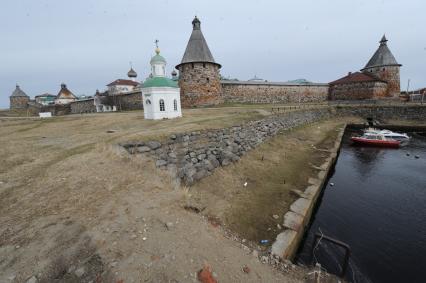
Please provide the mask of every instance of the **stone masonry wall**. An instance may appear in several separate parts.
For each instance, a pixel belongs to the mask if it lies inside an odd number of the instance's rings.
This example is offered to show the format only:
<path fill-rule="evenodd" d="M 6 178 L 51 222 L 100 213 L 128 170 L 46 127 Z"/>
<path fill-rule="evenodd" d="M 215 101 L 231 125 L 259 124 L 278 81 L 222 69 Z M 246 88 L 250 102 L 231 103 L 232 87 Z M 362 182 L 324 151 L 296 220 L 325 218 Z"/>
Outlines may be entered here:
<path fill-rule="evenodd" d="M 91 113 L 96 112 L 96 108 L 94 104 L 94 100 L 93 98 L 91 99 L 80 100 L 70 103 L 71 111 L 72 114 Z"/>
<path fill-rule="evenodd" d="M 15 97 L 10 97 L 10 109 L 24 109 L 28 108 L 28 102 L 30 101 L 29 97 L 19 96 Z"/>
<path fill-rule="evenodd" d="M 406 120 L 422 121 L 426 121 L 426 106 L 416 105 L 405 106 L 404 104 L 400 106 L 361 106 L 356 107 L 352 106 L 336 106 L 334 109 L 336 116 L 356 116 L 364 118 L 370 117 L 376 120 L 386 120 L 393 119 L 397 120 L 401 119 Z"/>
<path fill-rule="evenodd" d="M 326 101 L 328 96 L 328 84 L 308 85 L 284 85 L 263 83 L 259 84 L 249 84 L 242 82 L 234 82 L 222 81 L 222 97 L 225 102 L 236 103 L 282 103 L 319 102 Z"/>
<path fill-rule="evenodd" d="M 375 75 L 377 77 L 382 80 L 386 81 L 388 83 L 388 87 L 387 92 L 383 95 L 386 97 L 398 97 L 401 91 L 400 88 L 400 67 L 398 66 L 382 66 L 380 67 L 376 67 L 370 68 L 365 70 L 366 73 Z"/>
<path fill-rule="evenodd" d="M 219 65 L 208 63 L 187 63 L 179 66 L 179 85 L 181 93 L 181 103 L 183 107 L 189 107 L 209 105 L 215 105 L 223 102 L 220 95 L 222 91 L 219 72 Z"/>
<path fill-rule="evenodd" d="M 121 94 L 113 96 L 113 101 L 115 106 L 116 104 L 118 110 L 126 111 L 131 110 L 143 110 L 142 95 L 141 91 L 137 91 L 131 93 Z"/>
<path fill-rule="evenodd" d="M 330 85 L 329 92 L 329 100 L 354 100 L 371 99 L 383 97 L 387 96 L 387 91 L 388 87 L 387 83 L 377 81 L 375 82 L 366 82 L 350 83 L 344 84 Z"/>
<path fill-rule="evenodd" d="M 426 106 L 366 106 L 360 107 L 339 106 L 333 107 L 290 112 L 282 115 L 273 115 L 257 121 L 253 121 L 223 129 L 215 129 L 185 133 L 172 134 L 167 141 L 130 142 L 121 144 L 130 154 L 140 154 L 155 159 L 157 167 L 168 170 L 176 175 L 184 184 L 189 185 L 211 174 L 218 166 L 226 166 L 239 160 L 244 154 L 282 131 L 306 124 L 333 117 L 350 116 L 372 117 L 376 119 L 396 119 L 421 120 L 426 121 Z"/>
<path fill-rule="evenodd" d="M 276 135 L 281 131 L 330 117 L 330 112 L 327 108 L 308 111 L 292 112 L 285 115 L 278 115 L 270 116 L 261 120 L 249 122 L 244 124 L 228 128 L 177 134 L 170 136 L 169 140 L 163 142 L 155 141 L 126 143 L 121 145 L 131 154 L 141 154 L 152 157 L 156 160 L 156 166 L 160 168 L 168 169 L 187 185 L 191 185 L 196 181 L 201 179 L 211 174 L 218 166 L 225 166 L 237 161 L 247 152 L 256 147 L 267 139 Z"/>

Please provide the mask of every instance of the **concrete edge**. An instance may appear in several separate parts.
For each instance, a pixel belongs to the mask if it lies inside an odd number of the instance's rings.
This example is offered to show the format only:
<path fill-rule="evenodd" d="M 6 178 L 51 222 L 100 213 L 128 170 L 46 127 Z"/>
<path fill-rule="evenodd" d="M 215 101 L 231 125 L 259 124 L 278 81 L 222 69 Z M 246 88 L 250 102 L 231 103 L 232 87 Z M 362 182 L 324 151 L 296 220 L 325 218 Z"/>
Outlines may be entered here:
<path fill-rule="evenodd" d="M 309 186 L 304 191 L 303 195 L 291 204 L 290 209 L 284 216 L 284 231 L 277 235 L 275 242 L 272 245 L 271 254 L 279 257 L 280 259 L 293 260 L 305 233 L 313 212 L 316 203 L 331 169 L 337 160 L 343 136 L 347 126 L 346 123 L 343 128 L 339 133 L 334 144 L 333 148 L 330 152 L 330 156 L 326 158 L 325 162 L 320 167 L 321 169 L 318 173 L 317 178 L 309 178 L 308 182 Z"/>

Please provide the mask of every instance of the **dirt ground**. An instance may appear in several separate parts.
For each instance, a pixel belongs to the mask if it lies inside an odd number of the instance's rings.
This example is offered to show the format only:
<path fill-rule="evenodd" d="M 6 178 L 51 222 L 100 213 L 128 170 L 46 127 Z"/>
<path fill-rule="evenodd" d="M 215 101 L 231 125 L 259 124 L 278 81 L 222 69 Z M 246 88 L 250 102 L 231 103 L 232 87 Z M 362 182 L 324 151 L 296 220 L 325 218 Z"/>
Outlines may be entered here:
<path fill-rule="evenodd" d="M 210 128 L 220 128 L 259 118 L 271 114 L 266 107 L 202 109 L 185 110 L 183 119 L 160 121 L 144 121 L 142 112 L 112 113 L 80 115 L 74 115 L 43 120 L 36 119 L 0 118 L 0 282 L 25 282 L 30 278 L 37 278 L 38 282 L 196 282 L 198 271 L 206 264 L 210 265 L 219 282 L 303 282 L 307 270 L 290 265 L 287 271 L 281 272 L 261 262 L 237 241 L 227 238 L 220 227 L 202 215 L 184 209 L 193 191 L 185 188 L 176 188 L 175 183 L 165 171 L 157 170 L 152 160 L 130 156 L 116 144 L 123 141 L 162 138 L 173 133 Z M 233 179 L 224 179 L 216 191 L 205 191 L 206 195 L 216 193 L 230 181 L 240 185 L 242 181 L 248 180 L 247 189 L 252 190 L 254 198 L 263 195 L 253 190 L 258 175 L 249 178 L 250 156 L 258 169 L 260 154 L 265 155 L 263 166 L 270 169 L 280 167 L 281 163 L 273 153 L 272 147 L 283 145 L 284 151 L 296 149 L 302 143 L 308 144 L 312 141 L 302 135 L 299 141 L 295 130 L 290 136 L 290 145 L 278 139 L 252 152 L 237 165 L 218 171 L 199 185 L 214 186 L 216 179 L 242 168 L 244 172 Z M 244 209 L 245 198 L 234 197 L 229 199 L 234 209 L 218 210 L 227 223 L 234 223 L 239 216 L 247 213 Z M 283 169 L 283 174 L 289 182 L 281 199 L 284 204 L 272 207 L 263 214 L 269 217 L 269 213 L 286 209 L 288 192 L 294 178 Z M 298 166 L 303 166 L 309 156 L 301 153 L 304 161 L 297 162 Z M 334 121 L 327 126 L 330 131 L 337 125 Z M 250 267 L 248 273 L 242 270 L 244 266 Z M 272 188 L 268 196 L 277 192 Z M 231 194 L 235 194 L 235 188 L 231 188 Z M 265 208 L 265 202 L 261 201 L 261 206 Z M 212 205 L 208 211 L 215 209 Z M 256 239 L 255 233 L 251 238 Z"/>

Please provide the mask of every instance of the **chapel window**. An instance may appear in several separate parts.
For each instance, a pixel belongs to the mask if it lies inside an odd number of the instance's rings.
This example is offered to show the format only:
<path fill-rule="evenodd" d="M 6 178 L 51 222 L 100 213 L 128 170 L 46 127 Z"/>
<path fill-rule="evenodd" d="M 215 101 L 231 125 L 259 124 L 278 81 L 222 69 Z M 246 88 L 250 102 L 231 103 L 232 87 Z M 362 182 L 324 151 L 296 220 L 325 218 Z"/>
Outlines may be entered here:
<path fill-rule="evenodd" d="M 159 103 L 160 109 L 160 111 L 165 111 L 165 104 L 163 99 L 160 99 Z"/>
<path fill-rule="evenodd" d="M 152 104 L 151 103 L 151 102 L 148 98 L 146 101 L 147 106 L 148 105 Z"/>
<path fill-rule="evenodd" d="M 177 108 L 177 101 L 175 98 L 174 103 L 174 111 L 175 111 L 179 110 Z"/>

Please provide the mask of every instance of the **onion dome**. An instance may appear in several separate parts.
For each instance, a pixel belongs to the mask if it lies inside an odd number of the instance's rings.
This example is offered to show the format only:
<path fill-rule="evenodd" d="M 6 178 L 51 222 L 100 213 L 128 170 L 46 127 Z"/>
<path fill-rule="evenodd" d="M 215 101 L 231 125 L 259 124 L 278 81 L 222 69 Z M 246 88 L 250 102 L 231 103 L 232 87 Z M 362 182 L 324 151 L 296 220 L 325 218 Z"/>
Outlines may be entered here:
<path fill-rule="evenodd" d="M 166 62 L 165 58 L 160 55 L 160 49 L 157 47 L 155 50 L 156 55 L 151 58 L 150 63 L 151 65 L 157 63 L 162 63 L 166 64 Z"/>
<path fill-rule="evenodd" d="M 176 69 L 175 71 L 174 69 L 171 73 L 172 77 L 176 77 L 177 75 Z"/>
<path fill-rule="evenodd" d="M 130 78 L 136 78 L 137 76 L 136 70 L 135 72 L 133 68 L 132 68 L 128 71 L 127 76 Z"/>

